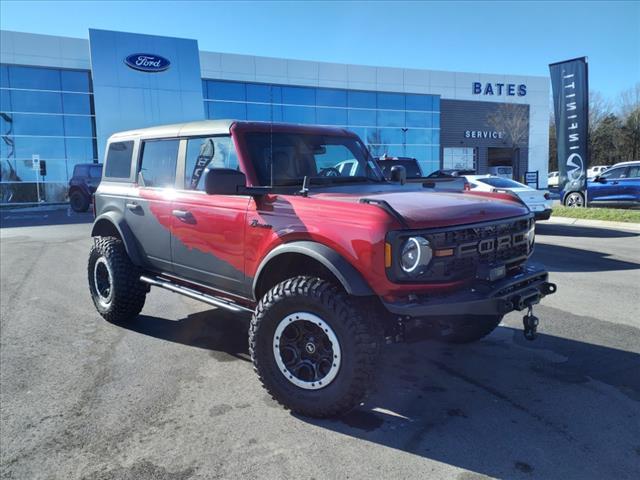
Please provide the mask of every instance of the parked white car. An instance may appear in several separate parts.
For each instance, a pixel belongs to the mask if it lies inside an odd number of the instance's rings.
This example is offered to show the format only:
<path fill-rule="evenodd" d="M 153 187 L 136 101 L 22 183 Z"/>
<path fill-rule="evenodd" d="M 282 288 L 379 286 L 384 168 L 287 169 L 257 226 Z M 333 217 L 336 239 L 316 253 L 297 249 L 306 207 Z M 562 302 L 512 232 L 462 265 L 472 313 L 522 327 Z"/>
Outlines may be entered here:
<path fill-rule="evenodd" d="M 552 201 L 549 192 L 545 190 L 538 190 L 510 179 L 491 175 L 466 175 L 465 177 L 469 184 L 471 190 L 475 190 L 491 192 L 510 192 L 518 196 L 529 208 L 534 213 L 536 220 L 548 220 L 552 212 Z"/>
<path fill-rule="evenodd" d="M 587 178 L 590 180 L 601 174 L 605 171 L 610 168 L 610 166 L 602 165 L 598 166 L 594 166 L 590 167 L 587 171 Z"/>
<path fill-rule="evenodd" d="M 559 173 L 558 171 L 548 172 L 548 187 L 557 187 L 559 184 Z"/>

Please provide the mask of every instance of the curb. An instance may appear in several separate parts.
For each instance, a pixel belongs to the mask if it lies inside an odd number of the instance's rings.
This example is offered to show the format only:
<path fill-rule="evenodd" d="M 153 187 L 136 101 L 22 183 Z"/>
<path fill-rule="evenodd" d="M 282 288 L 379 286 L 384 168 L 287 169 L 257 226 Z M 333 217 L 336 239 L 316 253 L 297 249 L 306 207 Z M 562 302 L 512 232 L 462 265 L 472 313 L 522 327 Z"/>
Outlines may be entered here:
<path fill-rule="evenodd" d="M 601 220 L 580 219 L 565 217 L 558 217 L 551 215 L 553 216 L 544 223 L 548 223 L 562 225 L 570 225 L 587 227 L 623 230 L 640 233 L 640 224 L 636 223 L 607 221 Z"/>

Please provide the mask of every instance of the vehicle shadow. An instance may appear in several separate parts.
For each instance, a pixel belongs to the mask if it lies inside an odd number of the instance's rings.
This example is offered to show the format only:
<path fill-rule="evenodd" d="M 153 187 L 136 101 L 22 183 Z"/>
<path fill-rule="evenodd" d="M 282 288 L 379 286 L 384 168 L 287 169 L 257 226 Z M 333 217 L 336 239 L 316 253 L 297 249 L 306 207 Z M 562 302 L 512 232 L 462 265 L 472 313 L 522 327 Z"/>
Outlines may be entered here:
<path fill-rule="evenodd" d="M 480 480 L 485 475 L 501 478 L 633 478 L 640 458 L 640 354 L 542 333 L 535 342 L 526 342 L 520 329 L 501 326 L 484 340 L 470 345 L 449 345 L 421 339 L 411 343 L 386 346 L 381 359 L 376 391 L 357 409 L 340 418 L 319 420 L 293 415 L 300 420 L 316 427 L 330 430 L 355 439 L 468 470 L 459 480 Z M 152 337 L 209 350 L 219 361 L 248 360 L 247 343 L 248 317 L 213 309 L 189 315 L 177 321 L 144 315 L 123 327 Z M 638 329 L 617 324 L 619 336 L 638 336 Z M 599 322 L 585 317 L 574 317 L 571 322 Z"/>
<path fill-rule="evenodd" d="M 640 236 L 640 233 L 606 228 L 597 228 L 569 225 L 557 224 L 541 222 L 536 222 L 536 234 L 540 235 L 559 236 L 577 237 L 600 238 L 623 238 Z"/>
<path fill-rule="evenodd" d="M 610 271 L 640 269 L 640 263 L 630 262 L 610 258 L 607 253 L 592 251 L 557 245 L 541 243 L 537 243 L 532 257 L 533 261 L 543 263 L 549 272 L 587 272 Z"/>

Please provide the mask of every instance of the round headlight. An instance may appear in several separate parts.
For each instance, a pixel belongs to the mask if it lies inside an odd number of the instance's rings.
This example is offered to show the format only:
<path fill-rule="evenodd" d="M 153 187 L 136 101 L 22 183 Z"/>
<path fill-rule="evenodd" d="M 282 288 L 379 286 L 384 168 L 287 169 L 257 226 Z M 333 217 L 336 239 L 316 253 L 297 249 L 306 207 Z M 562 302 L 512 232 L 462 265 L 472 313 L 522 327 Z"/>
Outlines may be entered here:
<path fill-rule="evenodd" d="M 410 274 L 418 273 L 421 267 L 426 267 L 432 259 L 432 250 L 428 240 L 422 237 L 410 237 L 403 245 L 401 251 L 400 264 L 403 271 Z"/>

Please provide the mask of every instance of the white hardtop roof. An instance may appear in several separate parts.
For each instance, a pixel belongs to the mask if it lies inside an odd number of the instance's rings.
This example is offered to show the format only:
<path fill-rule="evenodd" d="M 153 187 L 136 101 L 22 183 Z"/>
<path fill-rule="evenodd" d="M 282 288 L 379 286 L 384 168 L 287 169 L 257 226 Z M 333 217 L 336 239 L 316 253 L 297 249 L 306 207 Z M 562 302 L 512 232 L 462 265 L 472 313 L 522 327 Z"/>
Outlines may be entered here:
<path fill-rule="evenodd" d="M 185 136 L 225 134 L 229 134 L 231 125 L 237 121 L 234 120 L 205 120 L 199 121 L 156 126 L 114 133 L 110 138 L 111 141 L 121 140 L 135 138 L 163 138 Z"/>

